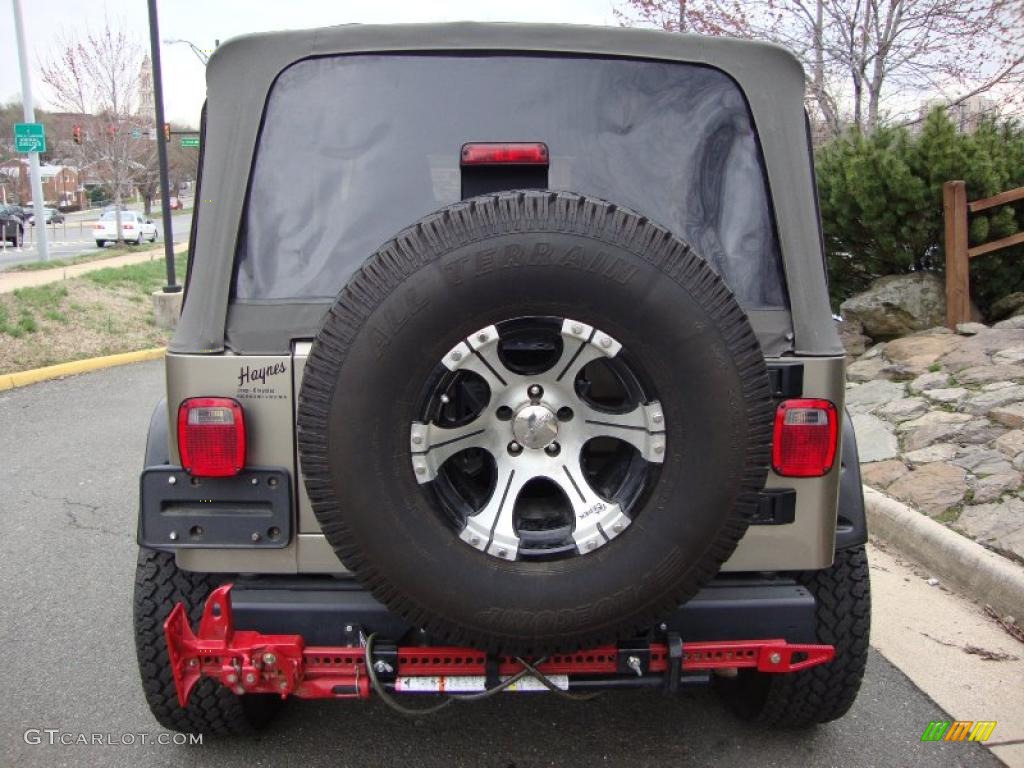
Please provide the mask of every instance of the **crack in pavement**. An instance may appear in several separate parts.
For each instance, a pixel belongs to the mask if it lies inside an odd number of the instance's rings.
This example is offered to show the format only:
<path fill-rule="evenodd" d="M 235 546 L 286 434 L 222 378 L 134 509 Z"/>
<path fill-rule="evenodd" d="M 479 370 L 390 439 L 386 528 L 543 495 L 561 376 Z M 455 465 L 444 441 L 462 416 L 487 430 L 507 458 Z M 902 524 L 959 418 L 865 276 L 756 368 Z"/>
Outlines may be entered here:
<path fill-rule="evenodd" d="M 41 500 L 62 504 L 66 507 L 63 511 L 69 526 L 77 530 L 98 532 L 117 537 L 121 537 L 123 532 L 113 530 L 102 525 L 91 525 L 79 519 L 80 512 L 76 512 L 73 508 L 78 507 L 89 513 L 98 513 L 103 506 L 75 500 L 65 497 L 52 497 L 44 495 L 33 489 L 30 494 Z"/>

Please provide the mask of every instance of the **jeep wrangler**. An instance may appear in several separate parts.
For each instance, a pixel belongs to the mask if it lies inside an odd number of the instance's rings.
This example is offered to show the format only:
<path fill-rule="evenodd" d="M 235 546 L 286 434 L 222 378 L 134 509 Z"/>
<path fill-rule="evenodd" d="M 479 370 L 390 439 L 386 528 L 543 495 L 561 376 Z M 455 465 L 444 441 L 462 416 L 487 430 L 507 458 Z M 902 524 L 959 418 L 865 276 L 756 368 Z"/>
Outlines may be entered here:
<path fill-rule="evenodd" d="M 713 684 L 741 717 L 794 727 L 843 716 L 855 699 L 866 665 L 869 617 L 866 534 L 855 438 L 843 409 L 844 357 L 829 305 L 800 66 L 786 50 L 759 43 L 627 29 L 461 23 L 346 27 L 245 36 L 220 46 L 208 64 L 198 183 L 182 314 L 166 356 L 166 398 L 153 412 L 141 481 L 134 625 L 143 689 L 159 724 L 178 731 L 239 734 L 264 725 L 285 698 L 378 698 L 406 712 L 513 691 L 548 691 L 571 699 L 634 686 L 674 693 L 691 684 Z"/>

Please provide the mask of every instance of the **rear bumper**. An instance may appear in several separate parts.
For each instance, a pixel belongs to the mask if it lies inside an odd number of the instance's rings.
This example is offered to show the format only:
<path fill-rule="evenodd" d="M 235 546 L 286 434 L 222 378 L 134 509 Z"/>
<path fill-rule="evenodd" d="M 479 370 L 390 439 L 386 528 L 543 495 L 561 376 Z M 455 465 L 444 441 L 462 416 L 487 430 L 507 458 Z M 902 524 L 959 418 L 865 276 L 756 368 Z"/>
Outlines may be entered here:
<path fill-rule="evenodd" d="M 231 593 L 235 628 L 278 634 L 300 634 L 309 644 L 332 645 L 344 641 L 354 627 L 397 642 L 416 630 L 377 601 L 354 580 L 328 577 L 264 577 L 236 580 Z M 676 633 L 685 641 L 704 641 L 767 637 L 798 643 L 815 643 L 815 600 L 809 591 L 792 580 L 781 577 L 733 578 L 722 576 L 717 578 L 665 620 L 663 626 L 650 628 L 653 634 Z"/>

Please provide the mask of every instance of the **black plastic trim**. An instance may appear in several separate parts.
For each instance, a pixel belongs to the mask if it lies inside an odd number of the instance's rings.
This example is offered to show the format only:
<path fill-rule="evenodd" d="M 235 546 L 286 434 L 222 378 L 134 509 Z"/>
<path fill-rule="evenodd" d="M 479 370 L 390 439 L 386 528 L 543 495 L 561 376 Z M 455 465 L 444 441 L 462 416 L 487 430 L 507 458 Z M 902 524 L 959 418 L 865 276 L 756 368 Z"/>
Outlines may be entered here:
<path fill-rule="evenodd" d="M 835 549 L 840 550 L 862 545 L 867 542 L 868 535 L 858 451 L 854 427 L 848 411 L 844 410 L 841 452 L 840 480 L 835 543 Z"/>
<path fill-rule="evenodd" d="M 359 625 L 365 633 L 376 632 L 383 639 L 397 642 L 414 629 L 402 618 L 392 613 L 351 579 L 323 577 L 255 577 L 236 581 L 231 594 L 235 628 L 275 634 L 301 634 L 308 645 L 338 645 L 345 636 L 345 626 Z M 676 632 L 686 641 L 779 638 L 792 642 L 815 642 L 815 600 L 809 591 L 791 579 L 767 577 L 718 577 L 665 621 L 664 627 L 652 627 L 652 633 Z M 417 634 L 416 643 L 430 642 L 429 638 Z"/>
<path fill-rule="evenodd" d="M 288 547 L 292 537 L 292 500 L 290 476 L 284 468 L 246 468 L 236 476 L 223 478 L 202 478 L 191 476 L 179 466 L 147 466 L 140 477 L 140 507 L 138 542 L 141 546 L 153 548 L 195 549 L 224 548 L 277 549 Z"/>
<path fill-rule="evenodd" d="M 147 434 L 144 467 L 149 467 L 169 464 L 168 429 L 168 415 L 166 398 L 162 398 L 159 402 L 152 413 Z"/>

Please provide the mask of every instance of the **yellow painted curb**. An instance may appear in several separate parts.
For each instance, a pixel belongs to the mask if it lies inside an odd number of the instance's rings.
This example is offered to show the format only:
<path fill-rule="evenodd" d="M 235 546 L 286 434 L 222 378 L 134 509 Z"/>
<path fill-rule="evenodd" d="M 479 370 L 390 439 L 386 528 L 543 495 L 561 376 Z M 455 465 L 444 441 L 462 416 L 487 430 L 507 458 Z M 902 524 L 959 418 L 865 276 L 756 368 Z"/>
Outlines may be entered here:
<path fill-rule="evenodd" d="M 132 363 L 160 359 L 165 355 L 165 347 L 160 347 L 74 361 L 11 374 L 0 374 L 0 392 L 44 381 Z"/>

